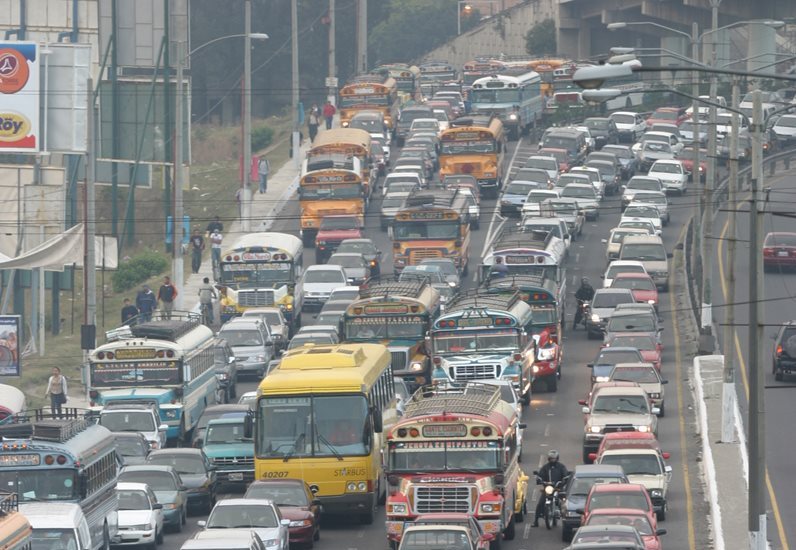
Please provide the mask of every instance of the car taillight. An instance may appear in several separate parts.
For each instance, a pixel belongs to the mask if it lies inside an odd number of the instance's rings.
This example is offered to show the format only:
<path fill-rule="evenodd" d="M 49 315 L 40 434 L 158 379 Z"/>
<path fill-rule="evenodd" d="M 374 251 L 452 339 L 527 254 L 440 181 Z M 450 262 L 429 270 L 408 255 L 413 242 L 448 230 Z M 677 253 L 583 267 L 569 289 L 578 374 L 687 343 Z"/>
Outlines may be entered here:
<path fill-rule="evenodd" d="M 764 247 L 763 251 L 763 255 L 766 256 L 773 256 L 774 254 L 774 248 Z"/>
<path fill-rule="evenodd" d="M 776 355 L 781 355 L 783 350 L 783 349 L 781 345 L 777 345 L 776 350 Z"/>

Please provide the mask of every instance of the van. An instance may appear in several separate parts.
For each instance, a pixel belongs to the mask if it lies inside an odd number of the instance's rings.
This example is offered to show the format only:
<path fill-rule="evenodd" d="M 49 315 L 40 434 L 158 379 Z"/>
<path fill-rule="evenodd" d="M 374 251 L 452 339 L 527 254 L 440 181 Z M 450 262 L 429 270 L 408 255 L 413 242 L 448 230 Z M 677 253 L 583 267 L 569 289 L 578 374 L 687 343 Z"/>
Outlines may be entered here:
<path fill-rule="evenodd" d="M 97 541 L 92 539 L 89 527 L 80 505 L 72 503 L 54 502 L 41 503 L 19 504 L 19 510 L 27 519 L 33 529 L 33 540 L 39 540 L 42 546 L 50 547 L 56 545 L 60 547 L 78 550 L 96 550 L 107 547 L 118 529 L 118 523 L 110 526 L 106 535 L 109 539 L 105 542 L 102 536 L 96 537 Z"/>
<path fill-rule="evenodd" d="M 619 260 L 635 260 L 641 262 L 647 272 L 652 278 L 658 288 L 664 291 L 668 291 L 669 285 L 668 281 L 669 277 L 668 260 L 672 255 L 666 252 L 665 246 L 659 236 L 649 235 L 641 235 L 637 236 L 629 235 L 623 239 L 619 254 Z"/>
<path fill-rule="evenodd" d="M 588 149 L 585 134 L 578 130 L 566 128 L 551 128 L 546 131 L 539 146 L 540 149 L 547 148 L 566 149 L 569 157 L 569 166 L 575 166 L 581 164 L 585 159 Z"/>

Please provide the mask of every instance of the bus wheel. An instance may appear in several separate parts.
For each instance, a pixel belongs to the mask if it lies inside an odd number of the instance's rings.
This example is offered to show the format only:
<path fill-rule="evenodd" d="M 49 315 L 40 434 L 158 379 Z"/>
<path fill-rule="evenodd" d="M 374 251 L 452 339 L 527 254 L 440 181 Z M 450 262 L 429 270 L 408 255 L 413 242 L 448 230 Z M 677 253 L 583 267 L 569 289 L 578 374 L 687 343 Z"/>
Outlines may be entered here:
<path fill-rule="evenodd" d="M 502 544 L 503 534 L 501 533 L 497 533 L 492 541 L 490 541 L 490 550 L 501 550 L 502 548 Z"/>
<path fill-rule="evenodd" d="M 547 389 L 548 392 L 557 392 L 557 385 L 558 380 L 557 379 L 557 374 L 553 374 L 552 376 L 548 376 L 546 381 Z"/>
<path fill-rule="evenodd" d="M 506 540 L 513 540 L 515 537 L 516 531 L 515 518 L 513 514 L 504 532 L 504 536 Z"/>
<path fill-rule="evenodd" d="M 181 419 L 180 423 L 178 441 L 179 444 L 190 444 L 190 437 L 185 428 L 185 421 L 184 416 Z"/>
<path fill-rule="evenodd" d="M 383 475 L 379 477 L 377 490 L 378 500 L 378 505 L 382 505 L 382 506 L 386 504 L 386 498 L 387 494 L 385 480 Z"/>

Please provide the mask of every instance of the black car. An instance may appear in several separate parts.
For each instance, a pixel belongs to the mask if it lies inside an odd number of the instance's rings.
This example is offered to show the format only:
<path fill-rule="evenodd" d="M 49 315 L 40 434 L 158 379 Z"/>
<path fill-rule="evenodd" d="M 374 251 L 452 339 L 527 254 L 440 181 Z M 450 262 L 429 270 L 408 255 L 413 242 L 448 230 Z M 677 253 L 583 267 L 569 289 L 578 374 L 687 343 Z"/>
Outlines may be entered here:
<path fill-rule="evenodd" d="M 644 362 L 643 356 L 638 349 L 629 347 L 607 347 L 600 350 L 592 363 L 588 363 L 587 367 L 591 368 L 591 383 L 602 382 L 607 382 L 615 365 L 622 363 L 635 363 Z"/>
<path fill-rule="evenodd" d="M 796 319 L 783 324 L 774 338 L 773 358 L 772 365 L 772 371 L 777 381 L 782 381 L 785 375 L 789 375 L 796 374 Z"/>
<path fill-rule="evenodd" d="M 591 117 L 584 120 L 584 125 L 589 128 L 589 132 L 595 141 L 595 149 L 599 151 L 604 145 L 611 144 L 618 144 L 619 140 L 618 130 L 615 122 L 611 118 L 605 117 Z"/>
<path fill-rule="evenodd" d="M 560 508 L 562 523 L 562 540 L 566 542 L 570 541 L 573 533 L 581 524 L 582 516 L 576 511 L 584 508 L 586 500 L 591 488 L 596 484 L 609 483 L 628 483 L 628 479 L 621 466 L 613 465 L 590 464 L 577 466 L 564 487 Z"/>
<path fill-rule="evenodd" d="M 341 242 L 336 253 L 357 253 L 362 255 L 369 264 L 370 272 L 371 277 L 380 277 L 380 264 L 382 253 L 376 246 L 371 239 L 364 238 L 360 239 L 347 239 Z"/>
<path fill-rule="evenodd" d="M 214 420 L 220 418 L 234 416 L 245 416 L 249 411 L 248 405 L 244 404 L 221 404 L 206 407 L 192 433 L 192 447 L 197 448 L 201 447 L 208 424 L 210 420 Z"/>
<path fill-rule="evenodd" d="M 214 368 L 219 391 L 218 403 L 231 403 L 237 396 L 236 384 L 238 379 L 237 364 L 234 352 L 228 344 L 226 340 L 218 338 L 214 350 Z"/>
<path fill-rule="evenodd" d="M 122 461 L 123 466 L 144 464 L 147 456 L 150 450 L 150 445 L 144 435 L 139 432 L 113 432 L 118 454 Z"/>
<path fill-rule="evenodd" d="M 217 481 L 215 469 L 201 449 L 193 448 L 174 448 L 154 451 L 148 455 L 145 463 L 164 466 L 171 466 L 179 475 L 183 485 L 186 489 L 188 510 L 194 512 L 201 512 L 209 514 L 216 502 Z"/>

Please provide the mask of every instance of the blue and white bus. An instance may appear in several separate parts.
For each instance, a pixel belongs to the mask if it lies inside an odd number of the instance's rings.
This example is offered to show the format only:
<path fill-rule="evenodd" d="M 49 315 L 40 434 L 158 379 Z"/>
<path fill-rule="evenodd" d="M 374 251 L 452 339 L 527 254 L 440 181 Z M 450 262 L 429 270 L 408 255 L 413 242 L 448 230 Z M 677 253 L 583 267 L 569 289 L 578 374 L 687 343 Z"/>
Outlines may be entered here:
<path fill-rule="evenodd" d="M 115 490 L 120 466 L 114 437 L 110 431 L 96 424 L 93 418 L 79 418 L 77 409 L 64 409 L 64 416 L 56 419 L 40 410 L 16 415 L 7 423 L 0 427 L 0 489 L 16 493 L 20 505 L 31 504 L 73 503 L 80 506 L 87 522 L 91 540 L 91 550 L 108 549 L 111 541 L 118 531 L 118 498 Z"/>
<path fill-rule="evenodd" d="M 525 133 L 541 119 L 543 113 L 544 103 L 541 91 L 542 80 L 539 74 L 533 70 L 525 73 L 511 76 L 503 75 L 488 76 L 477 80 L 473 83 L 469 96 L 472 111 L 484 114 L 495 114 L 499 116 L 508 134 L 509 139 L 518 140 L 521 134 Z"/>
<path fill-rule="evenodd" d="M 174 312 L 170 320 L 155 320 L 108 332 L 109 342 L 96 348 L 89 357 L 88 390 L 92 408 L 100 408 L 111 402 L 125 401 L 131 403 L 153 404 L 157 407 L 161 421 L 168 426 L 167 438 L 173 440 L 190 441 L 190 435 L 206 406 L 216 403 L 217 385 L 214 369 L 214 336 L 212 330 L 202 324 L 200 315 Z"/>

